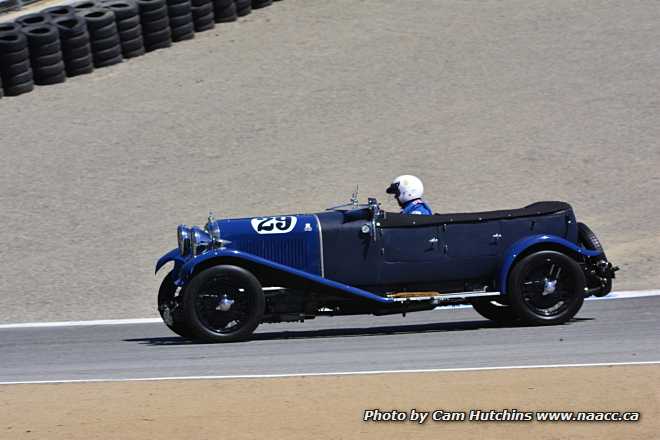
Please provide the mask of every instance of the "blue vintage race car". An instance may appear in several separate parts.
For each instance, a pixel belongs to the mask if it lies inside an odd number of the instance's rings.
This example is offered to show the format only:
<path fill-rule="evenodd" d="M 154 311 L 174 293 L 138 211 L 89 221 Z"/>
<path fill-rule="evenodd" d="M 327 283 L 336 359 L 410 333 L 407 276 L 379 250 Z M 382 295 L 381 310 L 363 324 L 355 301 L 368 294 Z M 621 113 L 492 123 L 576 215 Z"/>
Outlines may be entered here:
<path fill-rule="evenodd" d="M 408 215 L 383 211 L 375 199 L 360 205 L 355 194 L 350 203 L 318 213 L 215 220 L 211 214 L 204 228 L 181 225 L 177 228 L 178 247 L 161 257 L 156 264 L 156 273 L 168 262 L 174 262 L 173 268 L 162 282 L 158 296 L 158 309 L 165 325 L 183 337 L 215 342 L 248 339 L 259 323 L 301 321 L 319 316 L 363 314 L 385 315 L 427 310 L 446 305 L 470 304 L 484 317 L 498 322 L 540 325 L 565 323 L 578 312 L 586 295 L 604 296 L 610 292 L 616 268 L 609 263 L 598 239 L 586 225 L 577 222 L 571 206 L 563 202 L 538 202 L 520 209 L 472 213 L 439 214 L 428 216 Z"/>

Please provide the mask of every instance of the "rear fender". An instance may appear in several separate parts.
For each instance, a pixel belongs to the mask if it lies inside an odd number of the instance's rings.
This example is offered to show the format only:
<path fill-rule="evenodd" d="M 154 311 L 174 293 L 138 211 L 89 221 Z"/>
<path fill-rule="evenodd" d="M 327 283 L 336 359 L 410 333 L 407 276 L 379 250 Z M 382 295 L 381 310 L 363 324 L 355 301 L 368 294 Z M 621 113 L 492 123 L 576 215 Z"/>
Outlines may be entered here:
<path fill-rule="evenodd" d="M 511 245 L 505 253 L 499 276 L 499 291 L 503 294 L 507 294 L 508 284 L 508 277 L 511 269 L 517 260 L 524 254 L 533 247 L 538 247 L 541 251 L 545 245 L 554 249 L 562 249 L 569 255 L 581 255 L 587 257 L 595 257 L 602 256 L 603 252 L 599 251 L 589 250 L 561 237 L 552 235 L 533 235 L 520 240 Z"/>

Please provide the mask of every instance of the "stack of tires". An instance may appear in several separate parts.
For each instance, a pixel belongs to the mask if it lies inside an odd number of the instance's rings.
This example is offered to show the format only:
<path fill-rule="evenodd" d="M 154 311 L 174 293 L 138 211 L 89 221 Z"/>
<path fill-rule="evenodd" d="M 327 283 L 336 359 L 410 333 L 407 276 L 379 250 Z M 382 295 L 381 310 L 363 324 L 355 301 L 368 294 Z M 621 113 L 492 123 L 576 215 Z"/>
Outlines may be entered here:
<path fill-rule="evenodd" d="M 252 11 L 252 0 L 234 0 L 238 16 L 241 17 L 245 16 L 251 13 Z"/>
<path fill-rule="evenodd" d="M 214 18 L 216 23 L 231 22 L 237 20 L 237 14 L 236 5 L 234 0 L 213 0 Z"/>
<path fill-rule="evenodd" d="M 145 53 L 144 43 L 142 35 L 142 28 L 140 20 L 139 9 L 137 3 L 132 0 L 105 0 L 104 6 L 114 12 L 120 40 L 123 57 L 127 59 L 142 55 Z"/>
<path fill-rule="evenodd" d="M 170 28 L 171 27 L 172 41 L 177 42 L 194 38 L 194 26 L 193 21 L 191 0 L 167 0 L 167 4 Z"/>
<path fill-rule="evenodd" d="M 257 9 L 265 7 L 272 5 L 273 0 L 252 0 L 252 7 L 253 9 Z"/>
<path fill-rule="evenodd" d="M 122 48 L 115 19 L 115 15 L 113 11 L 102 7 L 86 8 L 78 14 L 85 20 L 89 34 L 92 51 L 93 66 L 96 68 L 104 67 L 117 64 L 123 61 L 122 52 Z"/>
<path fill-rule="evenodd" d="M 136 0 L 139 8 L 145 50 L 148 52 L 158 49 L 170 47 L 172 34 L 169 22 L 168 10 L 166 0 Z"/>
<path fill-rule="evenodd" d="M 58 29 L 52 23 L 46 23 L 27 26 L 22 30 L 27 38 L 31 64 L 34 78 L 34 83 L 38 85 L 48 85 L 66 82 L 66 75 Z"/>
<path fill-rule="evenodd" d="M 2 84 L 2 88 L 5 96 L 15 96 L 32 91 L 34 87 L 33 74 L 30 63 L 27 39 L 18 24 L 12 23 L 2 23 L 0 26 L 0 77 Z"/>
<path fill-rule="evenodd" d="M 191 0 L 191 6 L 194 28 L 194 32 L 201 32 L 215 28 L 213 3 L 212 0 Z"/>
<path fill-rule="evenodd" d="M 87 28 L 86 22 L 82 17 L 75 15 L 64 15 L 53 19 L 53 24 L 58 28 L 62 49 L 63 59 L 67 76 L 71 77 L 84 74 L 90 73 L 94 70 L 90 38 Z"/>

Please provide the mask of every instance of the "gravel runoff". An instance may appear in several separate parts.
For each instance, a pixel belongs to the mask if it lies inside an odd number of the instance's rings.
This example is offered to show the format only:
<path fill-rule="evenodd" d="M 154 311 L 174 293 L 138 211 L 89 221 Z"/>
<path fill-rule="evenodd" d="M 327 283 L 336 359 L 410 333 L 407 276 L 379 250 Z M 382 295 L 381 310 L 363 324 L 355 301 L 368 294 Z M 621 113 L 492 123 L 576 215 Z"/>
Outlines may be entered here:
<path fill-rule="evenodd" d="M 54 86 L 0 101 L 0 267 L 0 322 L 154 316 L 157 285 L 152 266 L 158 256 L 175 246 L 175 227 L 179 222 L 202 224 L 209 209 L 220 217 L 315 211 L 347 199 L 358 182 L 362 194 L 384 197 L 384 188 L 397 174 L 415 173 L 424 179 L 430 204 L 437 211 L 463 211 L 519 207 L 538 200 L 557 199 L 572 202 L 578 217 L 598 233 L 611 259 L 622 268 L 616 289 L 660 287 L 660 196 L 660 95 L 660 10 L 655 1 L 621 2 L 529 1 L 406 1 L 406 6 L 385 0 L 287 0 L 173 46 Z"/>

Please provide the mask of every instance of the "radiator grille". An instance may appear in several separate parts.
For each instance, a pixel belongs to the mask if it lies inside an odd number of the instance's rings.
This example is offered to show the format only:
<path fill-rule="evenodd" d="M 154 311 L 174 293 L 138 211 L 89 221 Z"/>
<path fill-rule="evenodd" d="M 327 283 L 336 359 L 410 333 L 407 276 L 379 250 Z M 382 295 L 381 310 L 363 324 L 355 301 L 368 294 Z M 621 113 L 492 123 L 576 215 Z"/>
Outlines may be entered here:
<path fill-rule="evenodd" d="M 251 240 L 245 241 L 239 244 L 238 248 L 244 251 L 278 263 L 297 268 L 303 268 L 307 259 L 305 243 L 303 239 L 289 239 L 285 240 Z"/>

